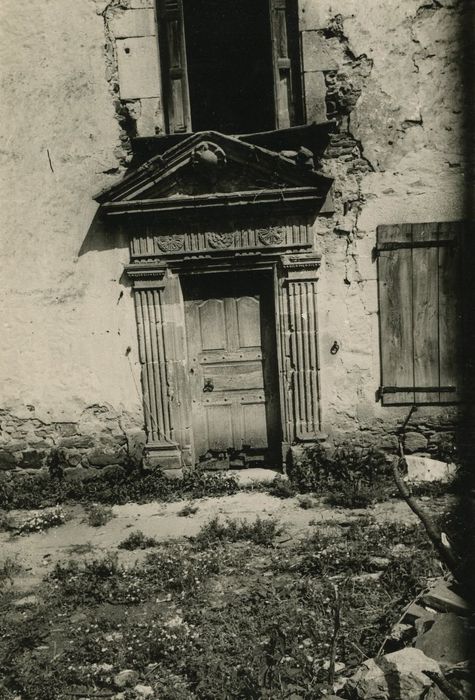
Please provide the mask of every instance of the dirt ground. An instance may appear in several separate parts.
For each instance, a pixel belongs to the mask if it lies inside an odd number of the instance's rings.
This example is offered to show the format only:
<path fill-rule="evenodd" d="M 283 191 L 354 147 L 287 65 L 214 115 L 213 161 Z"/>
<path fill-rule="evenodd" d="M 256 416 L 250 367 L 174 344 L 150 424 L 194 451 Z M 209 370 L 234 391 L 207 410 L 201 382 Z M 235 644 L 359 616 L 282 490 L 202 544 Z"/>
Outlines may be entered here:
<path fill-rule="evenodd" d="M 88 526 L 85 508 L 79 505 L 65 506 L 66 523 L 43 532 L 15 535 L 0 531 L 0 566 L 6 559 L 13 559 L 21 568 L 21 573 L 14 577 L 14 587 L 19 593 L 24 594 L 33 590 L 58 561 L 68 559 L 77 559 L 104 554 L 113 549 L 132 531 L 141 530 L 146 536 L 153 537 L 162 542 L 196 535 L 202 526 L 213 517 L 254 520 L 259 516 L 273 518 L 285 528 L 280 540 L 287 542 L 302 537 L 319 526 L 324 528 L 370 515 L 380 522 L 398 522 L 402 524 L 413 524 L 417 519 L 403 501 L 393 501 L 377 504 L 370 509 L 352 510 L 327 507 L 317 499 L 313 500 L 312 507 L 304 509 L 300 506 L 301 497 L 281 499 L 265 493 L 244 491 L 228 496 L 198 499 L 191 503 L 198 508 L 196 513 L 186 516 L 179 515 L 183 508 L 190 500 L 167 503 L 128 504 L 112 507 L 114 518 L 101 527 Z M 130 563 L 144 556 L 143 550 L 130 552 L 122 550 L 119 557 L 123 563 Z M 21 514 L 13 510 L 10 515 L 14 518 Z M 28 512 L 22 511 L 22 518 Z"/>

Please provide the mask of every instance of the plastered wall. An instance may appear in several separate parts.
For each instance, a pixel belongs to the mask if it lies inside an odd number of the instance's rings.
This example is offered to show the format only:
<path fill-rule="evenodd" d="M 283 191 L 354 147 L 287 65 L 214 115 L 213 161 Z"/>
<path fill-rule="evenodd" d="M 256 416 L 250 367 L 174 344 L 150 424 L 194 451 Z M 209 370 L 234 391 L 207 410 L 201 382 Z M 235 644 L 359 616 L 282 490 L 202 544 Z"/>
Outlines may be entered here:
<path fill-rule="evenodd" d="M 0 374 L 2 422 L 0 464 L 35 466 L 53 444 L 66 446 L 73 465 L 117 461 L 115 436 L 121 450 L 130 432 L 142 428 L 136 332 L 130 289 L 121 272 L 128 259 L 127 240 L 108 230 L 97 214 L 93 194 L 121 177 L 131 158 L 130 138 L 163 132 L 154 0 L 33 0 L 27 4 L 4 0 L 0 9 L 2 31 L 1 54 L 2 221 Z M 458 0 L 416 1 L 300 0 L 307 121 L 335 118 L 339 125 L 320 167 L 335 179 L 335 216 L 320 218 L 315 225 L 316 248 L 325 254 L 319 284 L 320 343 L 323 431 L 373 436 L 394 446 L 393 432 L 408 411 L 382 407 L 374 400 L 379 381 L 376 268 L 371 258 L 377 224 L 462 219 L 465 192 L 460 28 L 466 20 Z M 414 425 L 430 438 L 436 423 L 450 429 L 453 411 L 419 410 Z M 93 457 L 97 447 L 83 440 L 88 434 L 102 435 L 105 457 Z M 336 356 L 328 352 L 336 339 L 340 348 Z"/>
<path fill-rule="evenodd" d="M 383 407 L 374 398 L 380 382 L 376 265 L 371 254 L 376 242 L 376 227 L 381 224 L 463 220 L 464 216 L 466 157 L 463 138 L 462 25 L 470 19 L 462 13 L 463 5 L 455 0 L 440 2 L 351 2 L 347 0 L 330 2 L 301 2 L 301 19 L 307 106 L 310 113 L 321 113 L 321 89 L 324 85 L 327 116 L 337 119 L 339 127 L 323 162 L 323 171 L 335 177 L 335 217 L 315 223 L 317 246 L 324 254 L 319 297 L 323 427 L 326 432 L 338 434 L 339 440 L 358 431 L 362 437 L 395 446 L 394 430 L 401 426 L 410 408 Z M 419 409 L 410 422 L 419 436 L 412 439 L 420 451 L 435 439 L 436 426 L 448 429 L 455 409 Z M 341 347 L 335 356 L 329 352 L 335 339 Z"/>
<path fill-rule="evenodd" d="M 38 463 L 30 449 L 42 456 L 49 446 L 61 439 L 60 429 L 71 435 L 72 427 L 54 429 L 54 423 L 87 424 L 83 432 L 100 432 L 90 424 L 96 406 L 109 407 L 114 418 L 112 429 L 120 432 L 115 415 L 141 420 L 136 351 L 136 331 L 130 289 L 120 283 L 124 263 L 128 260 L 127 240 L 110 236 L 95 217 L 97 206 L 92 198 L 95 192 L 119 176 L 128 155 L 115 106 L 116 97 L 108 79 L 107 40 L 99 3 L 83 0 L 39 0 L 25 4 L 7 0 L 0 7 L 1 40 L 0 45 L 1 82 L 0 121 L 2 125 L 1 233 L 0 374 L 2 421 L 1 441 L 16 464 Z M 102 425 L 105 412 L 100 407 L 95 418 Z"/>

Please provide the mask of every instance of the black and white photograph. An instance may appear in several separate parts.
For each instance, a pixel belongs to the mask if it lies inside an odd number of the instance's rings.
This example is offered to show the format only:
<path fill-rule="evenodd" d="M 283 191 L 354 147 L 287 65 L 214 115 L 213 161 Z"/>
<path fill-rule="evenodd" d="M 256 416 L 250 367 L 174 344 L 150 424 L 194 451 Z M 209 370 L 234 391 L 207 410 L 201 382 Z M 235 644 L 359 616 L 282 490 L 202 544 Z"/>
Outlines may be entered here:
<path fill-rule="evenodd" d="M 0 0 L 0 238 L 0 700 L 472 700 L 475 696 L 475 260 L 475 0 Z"/>

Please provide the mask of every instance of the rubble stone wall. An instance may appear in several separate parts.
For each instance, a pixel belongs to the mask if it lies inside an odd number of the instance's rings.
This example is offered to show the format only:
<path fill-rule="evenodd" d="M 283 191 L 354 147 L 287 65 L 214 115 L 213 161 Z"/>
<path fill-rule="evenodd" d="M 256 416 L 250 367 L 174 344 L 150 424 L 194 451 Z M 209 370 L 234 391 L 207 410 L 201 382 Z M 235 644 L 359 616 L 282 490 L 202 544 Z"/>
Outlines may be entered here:
<path fill-rule="evenodd" d="M 94 454 L 97 445 L 116 463 L 123 452 L 128 430 L 141 430 L 143 422 L 135 319 L 130 287 L 121 272 L 129 256 L 125 236 L 108 231 L 91 197 L 123 175 L 131 157 L 130 137 L 158 134 L 163 130 L 154 0 L 34 0 L 26 4 L 4 0 L 1 9 L 3 40 L 0 45 L 2 86 L 1 119 L 5 136 L 1 157 L 3 167 L 2 186 L 9 192 L 1 207 L 2 255 L 2 289 L 0 467 L 35 468 L 53 445 L 66 447 L 71 465 L 101 466 Z M 462 135 L 464 89 L 462 84 L 460 28 L 466 23 L 462 0 L 366 0 L 299 0 L 307 121 L 337 120 L 337 130 L 321 164 L 323 172 L 335 178 L 333 216 L 319 217 L 315 225 L 316 248 L 324 254 L 319 285 L 319 312 L 323 430 L 332 440 L 354 439 L 394 448 L 396 431 L 409 409 L 381 406 L 374 397 L 380 382 L 376 268 L 371 256 L 378 224 L 456 220 L 463 219 L 465 157 Z M 438 431 L 452 433 L 457 410 L 438 407 L 419 409 L 412 418 L 413 442 L 421 452 L 430 451 Z M 329 353 L 335 339 L 340 347 L 337 355 Z"/>

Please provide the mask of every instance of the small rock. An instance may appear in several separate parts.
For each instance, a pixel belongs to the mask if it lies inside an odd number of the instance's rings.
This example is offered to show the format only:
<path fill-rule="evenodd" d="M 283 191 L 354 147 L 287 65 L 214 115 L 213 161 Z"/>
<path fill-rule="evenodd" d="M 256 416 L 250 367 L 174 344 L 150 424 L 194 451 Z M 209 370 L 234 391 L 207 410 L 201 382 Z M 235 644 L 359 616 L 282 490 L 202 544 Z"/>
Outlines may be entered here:
<path fill-rule="evenodd" d="M 112 632 L 112 633 L 105 635 L 104 640 L 110 642 L 123 640 L 123 634 L 120 632 L 116 631 Z"/>
<path fill-rule="evenodd" d="M 421 433 L 413 432 L 409 432 L 405 434 L 404 441 L 404 447 L 406 452 L 411 453 L 419 451 L 424 451 L 427 449 L 428 443 L 427 439 Z"/>
<path fill-rule="evenodd" d="M 393 557 L 398 558 L 405 558 L 412 557 L 412 553 L 407 546 L 401 543 L 399 543 L 391 547 L 390 552 Z"/>
<path fill-rule="evenodd" d="M 138 680 L 138 673 L 133 670 L 123 670 L 114 676 L 114 684 L 119 688 L 125 688 L 133 686 Z"/>
<path fill-rule="evenodd" d="M 336 660 L 334 671 L 335 669 L 335 673 L 339 673 L 345 669 L 346 667 L 345 663 L 337 661 Z M 322 668 L 327 671 L 330 667 L 330 661 L 326 660 L 323 664 Z"/>
<path fill-rule="evenodd" d="M 383 572 L 381 571 L 377 571 L 379 572 L 369 573 L 365 573 L 358 575 L 353 576 L 350 578 L 354 581 L 361 582 L 367 582 L 380 580 L 378 579 L 381 578 Z"/>
<path fill-rule="evenodd" d="M 104 449 L 96 448 L 90 452 L 89 452 L 87 456 L 90 464 L 97 467 L 103 467 L 111 465 L 119 465 L 124 459 L 126 453 L 119 448 L 114 449 L 102 448 Z"/>
<path fill-rule="evenodd" d="M 38 604 L 38 600 L 36 595 L 32 594 L 15 601 L 13 605 L 15 608 L 20 609 L 31 607 Z"/>
<path fill-rule="evenodd" d="M 92 668 L 94 672 L 99 673 L 110 673 L 113 669 L 113 665 L 108 663 L 102 663 L 100 664 L 93 664 Z"/>
<path fill-rule="evenodd" d="M 406 648 L 377 658 L 368 660 L 363 663 L 349 681 L 348 686 L 352 689 L 359 700 L 420 700 L 424 690 L 432 685 L 432 681 L 425 675 L 423 671 L 432 671 L 440 674 L 440 667 L 437 662 L 428 658 L 420 649 Z"/>
<path fill-rule="evenodd" d="M 452 613 L 439 614 L 430 629 L 419 636 L 417 638 L 414 646 L 418 649 L 422 650 L 426 655 L 442 664 L 456 664 L 469 658 L 469 636 L 467 626 L 465 620 Z"/>
<path fill-rule="evenodd" d="M 447 696 L 434 684 L 428 691 L 426 695 L 424 695 L 424 700 L 447 700 Z"/>
<path fill-rule="evenodd" d="M 421 635 L 430 629 L 435 619 L 435 614 L 433 619 L 427 618 L 419 618 L 415 620 L 414 626 L 417 634 Z"/>
<path fill-rule="evenodd" d="M 154 693 L 154 689 L 150 686 L 140 685 L 141 684 L 134 686 L 134 691 L 141 697 L 145 698 L 149 698 L 153 697 Z"/>
<path fill-rule="evenodd" d="M 16 464 L 16 460 L 13 454 L 5 450 L 0 450 L 0 470 L 8 470 L 13 469 Z"/>
<path fill-rule="evenodd" d="M 409 638 L 414 634 L 414 629 L 412 625 L 408 624 L 400 623 L 396 623 L 392 628 L 390 633 L 390 637 L 392 640 L 399 641 L 407 640 Z"/>
<path fill-rule="evenodd" d="M 468 603 L 463 598 L 453 591 L 445 581 L 441 580 L 423 596 L 423 602 L 438 610 L 445 612 L 454 612 L 463 615 L 469 615 L 471 611 Z"/>
<path fill-rule="evenodd" d="M 19 466 L 26 468 L 28 467 L 37 469 L 41 467 L 45 456 L 45 452 L 41 450 L 27 450 L 23 452 L 21 461 Z"/>
<path fill-rule="evenodd" d="M 418 620 L 431 621 L 435 620 L 436 613 L 428 610 L 424 607 L 421 606 L 416 603 L 412 603 L 406 611 L 403 620 L 405 622 L 414 624 Z"/>
<path fill-rule="evenodd" d="M 181 627 L 184 623 L 184 621 L 181 615 L 177 614 L 172 617 L 166 622 L 165 621 L 164 626 L 173 628 L 177 627 Z"/>
<path fill-rule="evenodd" d="M 406 480 L 410 482 L 438 482 L 447 483 L 451 481 L 455 475 L 456 471 L 455 465 L 444 462 L 419 455 L 408 455 L 405 459 L 408 471 Z"/>
<path fill-rule="evenodd" d="M 374 556 L 369 559 L 369 564 L 371 568 L 379 571 L 385 569 L 389 566 L 390 562 L 389 558 L 383 557 Z"/>
<path fill-rule="evenodd" d="M 245 587 L 240 587 L 242 588 L 234 589 L 234 591 L 233 591 L 235 595 L 241 596 L 246 595 L 249 593 L 249 589 Z"/>
<path fill-rule="evenodd" d="M 267 484 L 271 483 L 277 478 L 283 481 L 287 481 L 288 477 L 273 470 L 256 467 L 236 470 L 228 470 L 223 474 L 226 476 L 234 476 L 241 487 L 260 483 Z"/>

